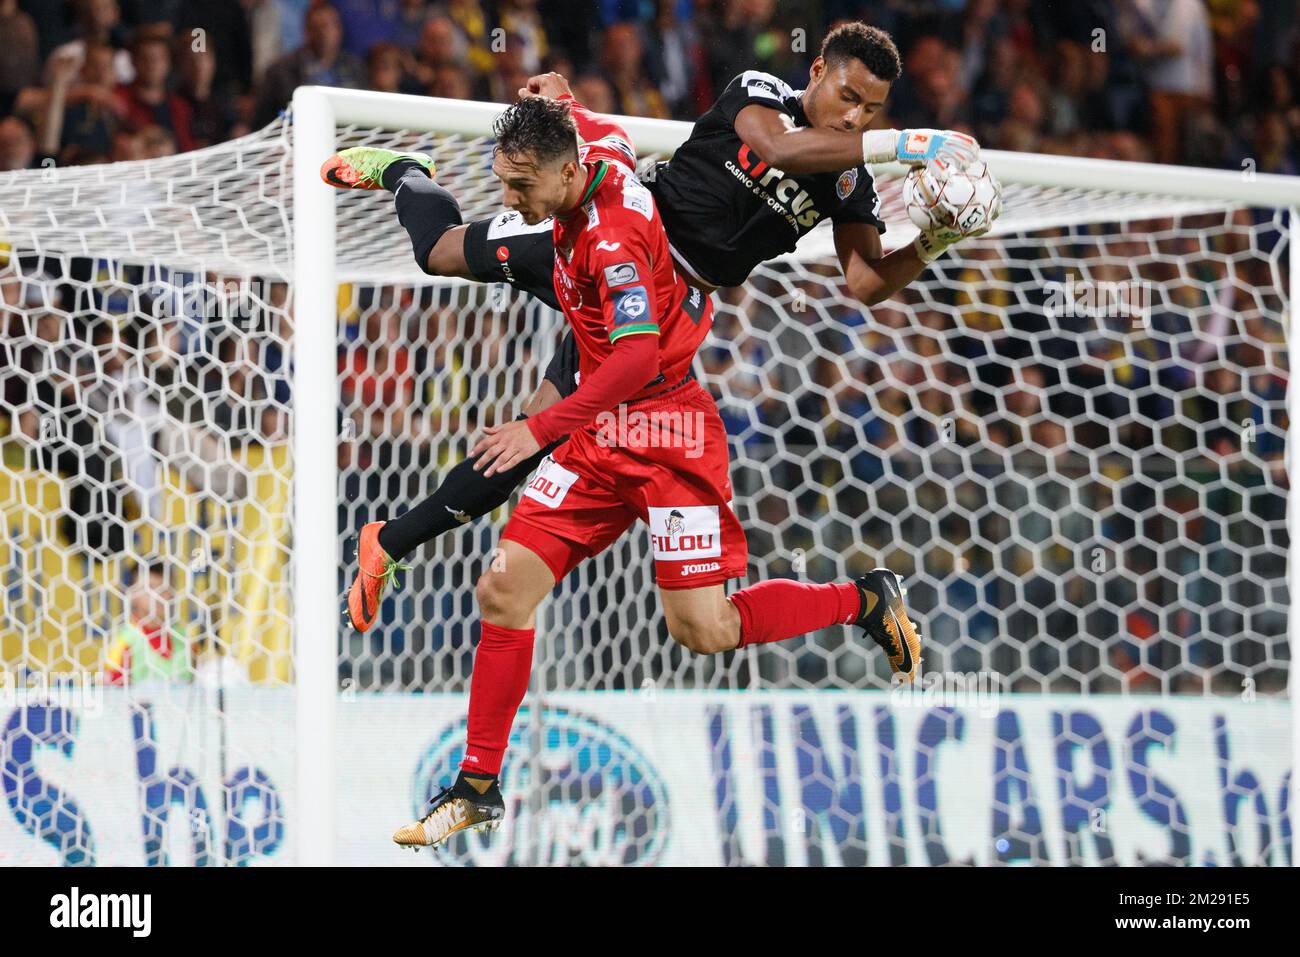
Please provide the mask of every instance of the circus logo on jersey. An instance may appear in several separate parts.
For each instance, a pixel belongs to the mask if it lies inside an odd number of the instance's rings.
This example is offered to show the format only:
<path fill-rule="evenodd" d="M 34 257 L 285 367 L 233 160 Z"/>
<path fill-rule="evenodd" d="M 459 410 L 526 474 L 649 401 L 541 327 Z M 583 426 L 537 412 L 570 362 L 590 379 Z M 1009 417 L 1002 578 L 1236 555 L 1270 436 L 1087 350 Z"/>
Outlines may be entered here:
<path fill-rule="evenodd" d="M 717 506 L 649 507 L 652 545 L 656 560 L 677 561 L 721 557 L 721 543 L 719 511 Z"/>
<path fill-rule="evenodd" d="M 757 155 L 748 144 L 741 143 L 735 161 L 728 160 L 725 166 L 730 173 L 774 212 L 781 216 L 794 228 L 815 226 L 822 215 L 815 205 L 814 199 L 795 177 L 787 175 L 784 170 L 769 164 Z"/>
<path fill-rule="evenodd" d="M 501 788 L 507 804 L 503 827 L 495 835 L 475 832 L 457 834 L 447 842 L 440 858 L 430 855 L 429 863 L 469 866 L 537 865 L 602 866 L 645 866 L 658 864 L 665 850 L 671 822 L 667 788 L 661 773 L 632 741 L 595 717 L 561 708 L 536 709 L 521 707 L 513 724 L 501 776 Z M 467 723 L 463 718 L 448 725 L 429 746 L 416 767 L 410 798 L 415 817 L 427 813 L 427 802 L 454 773 L 464 755 Z"/>
<path fill-rule="evenodd" d="M 838 198 L 842 200 L 846 199 L 853 191 L 857 185 L 858 173 L 856 169 L 850 169 L 843 172 L 838 179 L 836 185 L 836 190 Z"/>

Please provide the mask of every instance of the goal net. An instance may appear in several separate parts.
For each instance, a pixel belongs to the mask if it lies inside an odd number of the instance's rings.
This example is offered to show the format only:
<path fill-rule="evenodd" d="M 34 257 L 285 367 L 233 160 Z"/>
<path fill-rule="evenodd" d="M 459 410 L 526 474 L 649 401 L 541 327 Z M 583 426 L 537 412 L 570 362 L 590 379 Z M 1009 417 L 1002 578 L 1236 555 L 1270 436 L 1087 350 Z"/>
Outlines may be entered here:
<path fill-rule="evenodd" d="M 890 301 L 867 308 L 848 297 L 826 227 L 716 300 L 717 318 L 695 367 L 728 424 L 736 509 L 749 539 L 749 582 L 782 576 L 829 582 L 884 564 L 902 575 L 926 644 L 919 692 L 893 688 L 883 654 L 850 628 L 707 658 L 672 643 L 657 604 L 648 538 L 639 527 L 563 582 L 539 613 L 533 681 L 505 769 L 510 821 L 495 838 L 459 838 L 436 863 L 1285 863 L 1289 848 L 1287 344 L 1295 268 L 1291 180 L 991 153 L 989 165 L 1006 183 L 1004 214 L 992 234 L 953 249 Z M 386 192 L 337 195 L 315 179 L 315 166 L 333 149 L 360 144 L 429 151 L 469 222 L 499 209 L 488 134 L 495 107 L 336 91 L 299 92 L 294 115 L 235 142 L 165 160 L 0 175 L 0 447 L 1 755 L 8 817 L 0 822 L 0 863 L 364 863 L 393 861 L 388 839 L 454 771 L 477 632 L 473 584 L 489 564 L 509 507 L 425 545 L 368 634 L 349 632 L 339 619 L 356 531 L 413 506 L 463 457 L 481 427 L 514 418 L 563 335 L 563 317 L 508 286 L 432 279 L 416 269 Z M 886 248 L 911 242 L 897 170 L 880 171 Z M 643 156 L 669 156 L 687 125 L 628 120 Z"/>

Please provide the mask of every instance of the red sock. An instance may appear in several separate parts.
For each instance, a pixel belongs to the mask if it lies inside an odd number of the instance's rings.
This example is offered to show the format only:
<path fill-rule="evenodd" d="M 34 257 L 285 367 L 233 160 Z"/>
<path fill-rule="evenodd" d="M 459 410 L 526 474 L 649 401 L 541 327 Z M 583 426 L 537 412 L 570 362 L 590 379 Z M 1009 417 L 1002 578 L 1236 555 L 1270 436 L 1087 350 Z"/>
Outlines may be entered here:
<path fill-rule="evenodd" d="M 535 629 L 509 629 L 483 621 L 479 643 L 475 652 L 471 681 L 466 750 L 460 769 L 471 773 L 499 775 L 512 724 L 529 685 Z"/>
<path fill-rule="evenodd" d="M 812 584 L 783 579 L 772 579 L 741 590 L 728 597 L 740 613 L 741 623 L 740 647 L 750 644 L 773 642 L 801 635 L 835 624 L 850 624 L 859 614 L 861 599 L 857 586 L 853 583 Z"/>

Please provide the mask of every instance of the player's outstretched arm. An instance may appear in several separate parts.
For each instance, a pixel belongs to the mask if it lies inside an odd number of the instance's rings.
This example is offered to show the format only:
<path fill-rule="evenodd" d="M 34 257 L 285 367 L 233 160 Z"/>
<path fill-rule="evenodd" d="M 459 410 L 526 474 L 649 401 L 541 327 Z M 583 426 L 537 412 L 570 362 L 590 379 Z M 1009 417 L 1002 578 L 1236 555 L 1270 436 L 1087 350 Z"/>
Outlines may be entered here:
<path fill-rule="evenodd" d="M 851 298 L 869 306 L 887 300 L 918 277 L 925 268 L 962 237 L 959 232 L 923 233 L 911 244 L 884 255 L 878 231 L 868 224 L 847 223 L 835 225 L 834 238 L 837 255 Z"/>
<path fill-rule="evenodd" d="M 924 270 L 926 263 L 914 244 L 884 255 L 879 233 L 875 227 L 864 223 L 841 223 L 834 226 L 834 240 L 837 254 L 850 296 L 868 306 L 883 302 L 908 285 Z"/>
<path fill-rule="evenodd" d="M 922 229 L 912 244 L 884 256 L 878 230 L 870 224 L 855 222 L 836 222 L 834 237 L 838 257 L 851 295 L 869 306 L 887 299 L 908 284 L 952 245 L 987 233 L 1002 211 L 1002 186 L 982 162 L 963 173 L 954 172 L 951 176 L 968 179 L 967 189 L 942 189 L 940 181 L 947 175 L 943 168 L 932 166 L 910 172 L 904 188 L 910 215 Z"/>
<path fill-rule="evenodd" d="M 736 132 L 764 161 L 790 174 L 838 172 L 858 166 L 894 162 L 918 165 L 933 161 L 962 168 L 979 159 L 979 144 L 965 133 L 924 129 L 902 130 L 876 130 L 860 133 L 796 126 L 788 115 L 764 105 L 753 104 L 740 110 L 735 119 Z"/>

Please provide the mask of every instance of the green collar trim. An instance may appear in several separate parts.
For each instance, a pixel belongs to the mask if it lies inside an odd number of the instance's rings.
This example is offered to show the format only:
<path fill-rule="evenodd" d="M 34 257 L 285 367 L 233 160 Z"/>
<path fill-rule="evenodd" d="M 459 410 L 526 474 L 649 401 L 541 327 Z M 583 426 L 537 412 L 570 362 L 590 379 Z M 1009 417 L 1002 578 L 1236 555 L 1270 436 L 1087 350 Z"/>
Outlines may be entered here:
<path fill-rule="evenodd" d="M 578 204 L 580 206 L 586 203 L 602 182 L 608 171 L 608 162 L 601 160 L 598 165 L 594 176 L 588 185 Z"/>

